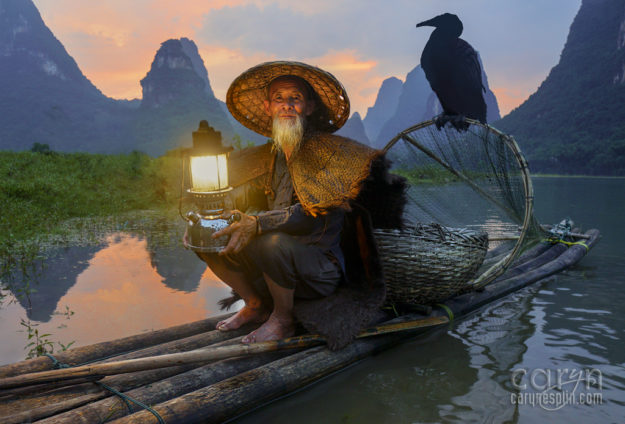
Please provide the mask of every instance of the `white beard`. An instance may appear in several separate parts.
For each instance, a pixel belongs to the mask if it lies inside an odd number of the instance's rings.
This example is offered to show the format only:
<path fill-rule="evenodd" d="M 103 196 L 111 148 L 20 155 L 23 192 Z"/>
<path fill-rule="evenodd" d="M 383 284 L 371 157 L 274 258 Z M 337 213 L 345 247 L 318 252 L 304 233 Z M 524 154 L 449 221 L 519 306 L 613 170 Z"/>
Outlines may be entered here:
<path fill-rule="evenodd" d="M 272 130 L 272 140 L 273 138 L 275 148 L 284 152 L 284 148 L 291 148 L 293 153 L 297 152 L 303 137 L 304 131 L 304 119 L 301 115 L 297 115 L 295 119 L 280 119 L 277 115 L 273 117 Z"/>

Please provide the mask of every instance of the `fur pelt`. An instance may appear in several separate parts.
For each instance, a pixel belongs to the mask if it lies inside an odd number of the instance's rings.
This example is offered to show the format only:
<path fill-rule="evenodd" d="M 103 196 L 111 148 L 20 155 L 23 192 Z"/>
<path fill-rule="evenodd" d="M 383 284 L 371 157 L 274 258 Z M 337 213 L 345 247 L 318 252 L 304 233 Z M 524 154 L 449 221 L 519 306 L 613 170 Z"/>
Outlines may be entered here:
<path fill-rule="evenodd" d="M 378 228 L 389 229 L 394 228 L 401 229 L 404 225 L 402 221 L 403 212 L 407 201 L 406 192 L 408 187 L 407 180 L 401 176 L 389 173 L 390 161 L 383 156 L 375 159 L 372 163 L 369 175 L 364 182 L 356 202 L 364 207 L 370 214 L 373 228 Z"/>

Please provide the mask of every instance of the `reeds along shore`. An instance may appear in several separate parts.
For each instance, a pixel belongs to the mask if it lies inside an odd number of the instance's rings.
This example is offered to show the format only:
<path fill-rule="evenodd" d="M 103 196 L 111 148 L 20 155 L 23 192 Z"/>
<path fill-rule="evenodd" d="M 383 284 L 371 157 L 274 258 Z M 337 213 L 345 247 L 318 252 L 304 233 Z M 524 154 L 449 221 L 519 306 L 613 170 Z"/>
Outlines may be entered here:
<path fill-rule="evenodd" d="M 324 346 L 264 353 L 220 360 L 206 364 L 189 364 L 104 377 L 100 381 L 153 408 L 167 423 L 222 422 L 307 385 L 379 350 L 388 348 L 404 339 L 415 335 L 415 331 L 404 331 L 357 340 L 339 352 L 331 352 Z M 50 390 L 49 384 L 0 391 L 0 422 L 7 423 L 35 421 L 45 423 L 112 422 L 152 423 L 158 421 L 154 415 L 130 402 L 129 406 L 111 392 L 91 381 Z M 235 346 L 250 328 L 224 333 L 213 330 L 219 317 L 141 335 L 74 349 L 56 356 L 59 361 L 73 365 L 115 354 L 119 356 L 98 361 L 103 364 L 121 360 L 187 351 L 201 347 Z M 448 309 L 435 308 L 429 317 L 448 316 L 449 311 L 457 318 L 499 298 L 572 265 L 581 259 L 599 240 L 599 231 L 590 229 L 583 244 L 541 243 L 521 256 L 506 273 L 480 291 L 463 294 L 445 302 Z M 52 369 L 52 361 L 46 357 L 0 367 L 1 378 Z M 402 316 L 399 320 L 427 318 L 423 315 Z"/>

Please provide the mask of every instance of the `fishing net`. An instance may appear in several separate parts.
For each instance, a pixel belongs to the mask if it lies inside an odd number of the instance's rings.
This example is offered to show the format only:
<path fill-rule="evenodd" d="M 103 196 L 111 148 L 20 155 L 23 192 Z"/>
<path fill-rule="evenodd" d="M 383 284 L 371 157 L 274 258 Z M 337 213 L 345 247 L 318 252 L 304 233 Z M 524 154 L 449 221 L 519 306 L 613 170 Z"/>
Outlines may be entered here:
<path fill-rule="evenodd" d="M 403 218 L 409 227 L 432 223 L 452 229 L 465 229 L 488 235 L 488 252 L 480 268 L 468 283 L 469 287 L 475 288 L 484 286 L 500 275 L 518 254 L 541 239 L 541 228 L 532 215 L 532 188 L 525 160 L 521 154 L 514 139 L 487 125 L 466 119 L 470 125 L 466 131 L 459 131 L 449 125 L 439 130 L 432 121 L 424 122 L 402 131 L 388 143 L 384 149 L 392 164 L 391 172 L 406 177 L 409 183 L 408 202 Z"/>

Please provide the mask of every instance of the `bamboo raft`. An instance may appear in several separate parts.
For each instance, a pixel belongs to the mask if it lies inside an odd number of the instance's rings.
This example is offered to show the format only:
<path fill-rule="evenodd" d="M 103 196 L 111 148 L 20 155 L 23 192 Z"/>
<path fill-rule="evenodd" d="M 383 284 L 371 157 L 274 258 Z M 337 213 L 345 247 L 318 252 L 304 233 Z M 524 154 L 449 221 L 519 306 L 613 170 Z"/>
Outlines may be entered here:
<path fill-rule="evenodd" d="M 358 339 L 340 351 L 329 351 L 318 336 L 306 335 L 278 341 L 243 345 L 239 342 L 241 336 L 252 330 L 250 326 L 226 333 L 215 330 L 215 325 L 223 316 L 65 351 L 51 357 L 41 357 L 0 367 L 0 422 L 8 424 L 26 422 L 49 423 L 91 423 L 98 422 L 131 423 L 209 423 L 226 421 L 293 392 L 370 355 L 436 326 L 442 326 L 506 295 L 552 275 L 578 262 L 600 239 L 599 230 L 590 230 L 577 238 L 584 243 L 540 243 L 519 257 L 497 280 L 478 291 L 469 292 L 445 301 L 443 306 L 395 318 L 363 332 Z M 60 364 L 66 364 L 72 368 L 53 369 Z M 130 398 L 124 400 L 113 391 Z"/>

